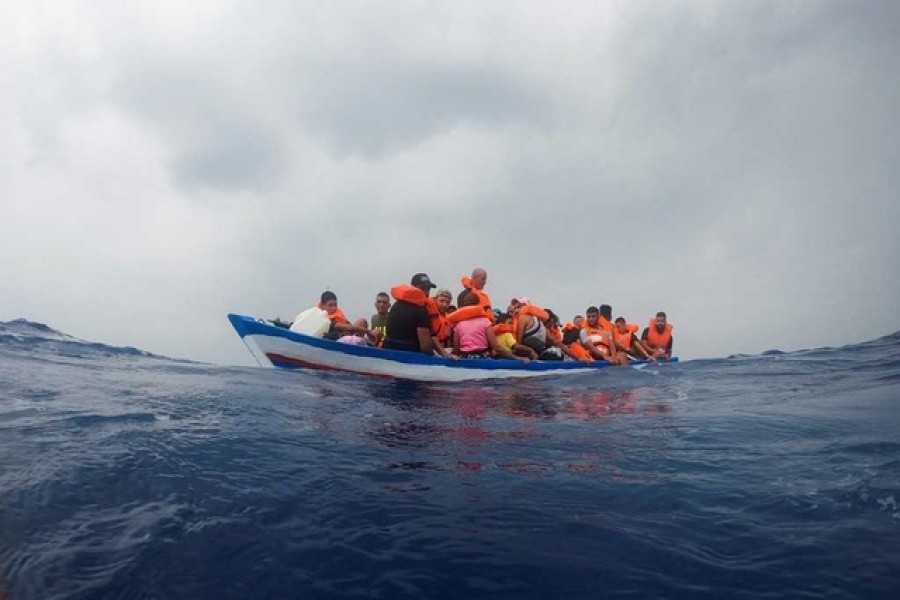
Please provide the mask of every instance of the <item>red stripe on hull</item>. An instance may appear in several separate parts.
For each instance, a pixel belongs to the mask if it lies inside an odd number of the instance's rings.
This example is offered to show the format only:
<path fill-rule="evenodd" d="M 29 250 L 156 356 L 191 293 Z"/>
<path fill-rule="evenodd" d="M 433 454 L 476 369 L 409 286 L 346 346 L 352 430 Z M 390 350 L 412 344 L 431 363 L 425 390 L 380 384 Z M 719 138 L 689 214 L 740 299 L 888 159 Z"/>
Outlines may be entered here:
<path fill-rule="evenodd" d="M 301 368 L 357 374 L 388 379 L 394 379 L 394 377 L 388 375 L 335 367 L 313 363 L 300 359 L 276 353 L 266 353 L 267 358 L 271 361 L 289 364 Z"/>

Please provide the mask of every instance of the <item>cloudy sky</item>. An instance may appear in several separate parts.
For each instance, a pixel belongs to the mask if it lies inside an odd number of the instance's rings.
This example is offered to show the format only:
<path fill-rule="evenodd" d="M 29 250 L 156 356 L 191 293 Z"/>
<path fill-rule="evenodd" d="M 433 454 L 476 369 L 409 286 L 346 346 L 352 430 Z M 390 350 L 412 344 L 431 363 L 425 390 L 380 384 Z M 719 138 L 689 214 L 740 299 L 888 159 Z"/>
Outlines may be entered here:
<path fill-rule="evenodd" d="M 26 317 L 83 338 L 226 365 L 253 361 L 226 321 L 228 311 L 290 319 L 330 287 L 350 318 L 371 315 L 375 293 L 422 271 L 457 293 L 460 277 L 483 265 L 495 306 L 523 294 L 569 319 L 590 304 L 611 303 L 615 313 L 643 325 L 659 309 L 675 324 L 676 354 L 690 358 L 853 343 L 900 330 L 900 67 L 900 3 L 891 1 L 591 2 L 468 1 L 35 1 L 2 3 L 0 20 L 0 321 Z"/>

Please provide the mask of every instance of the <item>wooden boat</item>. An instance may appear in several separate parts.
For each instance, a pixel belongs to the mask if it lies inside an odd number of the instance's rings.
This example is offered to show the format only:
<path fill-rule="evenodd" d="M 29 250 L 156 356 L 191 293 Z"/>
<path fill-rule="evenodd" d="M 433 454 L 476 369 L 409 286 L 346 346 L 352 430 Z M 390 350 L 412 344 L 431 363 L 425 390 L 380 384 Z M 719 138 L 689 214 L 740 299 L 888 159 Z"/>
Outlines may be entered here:
<path fill-rule="evenodd" d="M 594 372 L 610 367 L 609 363 L 599 361 L 587 364 L 575 361 L 532 361 L 527 364 L 517 360 L 497 359 L 474 359 L 454 360 L 417 353 L 380 349 L 368 346 L 346 344 L 285 329 L 265 320 L 243 315 L 229 314 L 228 319 L 260 365 L 291 369 L 300 368 L 337 371 L 379 377 L 440 382 L 557 376 Z M 650 361 L 639 361 L 632 364 L 646 364 Z"/>

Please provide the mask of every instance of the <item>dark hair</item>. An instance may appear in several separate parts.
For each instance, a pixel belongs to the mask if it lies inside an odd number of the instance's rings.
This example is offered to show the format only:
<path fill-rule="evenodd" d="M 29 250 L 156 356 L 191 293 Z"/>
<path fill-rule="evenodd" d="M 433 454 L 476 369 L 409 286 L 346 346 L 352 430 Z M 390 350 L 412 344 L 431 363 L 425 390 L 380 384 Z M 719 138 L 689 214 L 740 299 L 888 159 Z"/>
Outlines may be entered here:
<path fill-rule="evenodd" d="M 513 318 L 507 313 L 503 312 L 496 315 L 496 322 L 501 323 L 502 323 L 511 318 Z"/>
<path fill-rule="evenodd" d="M 626 322 L 625 318 L 620 316 L 615 319 L 615 323 L 626 323 Z"/>
<path fill-rule="evenodd" d="M 558 317 L 552 310 L 548 308 L 549 309 L 545 309 L 548 315 L 548 321 L 558 326 L 560 325 L 560 322 Z"/>
<path fill-rule="evenodd" d="M 585 313 L 588 314 L 598 314 L 599 312 L 598 308 L 595 306 L 590 306 L 586 309 Z"/>
<path fill-rule="evenodd" d="M 657 317 L 661 317 L 666 318 L 666 313 L 662 311 L 661 311 L 656 314 Z"/>
<path fill-rule="evenodd" d="M 337 301 L 337 297 L 335 293 L 331 291 L 326 291 L 321 294 L 320 302 L 324 304 L 332 300 Z"/>
<path fill-rule="evenodd" d="M 599 309 L 600 315 L 604 317 L 608 320 L 612 318 L 611 306 L 607 304 L 602 304 Z"/>
<path fill-rule="evenodd" d="M 376 296 L 376 299 L 381 297 L 385 297 L 389 299 L 390 299 L 390 297 L 387 293 L 382 291 L 383 292 L 379 292 Z"/>
<path fill-rule="evenodd" d="M 477 294 L 471 292 L 467 292 L 462 298 L 460 304 L 461 308 L 463 306 L 479 305 L 479 298 Z"/>

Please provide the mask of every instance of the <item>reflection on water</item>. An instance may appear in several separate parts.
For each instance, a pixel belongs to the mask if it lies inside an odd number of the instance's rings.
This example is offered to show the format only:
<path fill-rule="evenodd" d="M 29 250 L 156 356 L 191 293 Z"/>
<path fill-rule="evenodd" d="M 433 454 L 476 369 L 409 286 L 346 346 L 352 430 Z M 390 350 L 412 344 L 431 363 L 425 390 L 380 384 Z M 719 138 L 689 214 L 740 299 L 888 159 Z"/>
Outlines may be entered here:
<path fill-rule="evenodd" d="M 635 436 L 629 423 L 616 424 L 616 420 L 630 417 L 664 419 L 673 409 L 659 388 L 591 389 L 585 386 L 548 387 L 545 382 L 507 382 L 501 385 L 465 384 L 450 386 L 409 382 L 378 382 L 365 383 L 366 393 L 383 408 L 364 423 L 361 434 L 385 447 L 416 453 L 408 460 L 385 465 L 391 469 L 417 469 L 454 472 L 464 475 L 492 470 L 531 477 L 540 477 L 555 471 L 604 474 L 616 479 L 631 480 L 636 478 L 618 470 L 612 463 L 621 458 L 623 427 L 630 437 L 642 438 L 642 451 L 655 456 L 664 451 L 671 436 L 665 433 L 666 420 L 643 428 L 643 434 Z M 629 447 L 634 447 L 634 440 L 629 438 Z"/>

